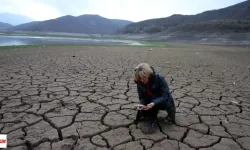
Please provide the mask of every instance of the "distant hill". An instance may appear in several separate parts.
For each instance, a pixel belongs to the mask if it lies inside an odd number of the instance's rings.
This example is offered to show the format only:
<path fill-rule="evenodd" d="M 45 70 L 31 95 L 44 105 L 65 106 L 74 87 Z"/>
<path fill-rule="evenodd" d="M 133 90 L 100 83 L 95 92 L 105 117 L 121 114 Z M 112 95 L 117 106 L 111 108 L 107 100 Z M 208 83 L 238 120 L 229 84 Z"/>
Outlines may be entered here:
<path fill-rule="evenodd" d="M 195 32 L 208 32 L 206 31 L 215 32 L 225 31 L 242 32 L 249 31 L 250 27 L 250 22 L 247 20 L 250 20 L 250 1 L 246 1 L 226 8 L 221 9 L 208 11 L 195 15 L 182 15 L 176 14 L 166 18 L 152 19 L 139 22 L 130 24 L 119 30 L 119 33 L 128 34 L 136 34 L 149 33 L 147 34 L 171 33 L 180 31 L 183 32 L 188 32 L 191 30 Z"/>
<path fill-rule="evenodd" d="M 134 22 L 125 20 L 114 19 L 110 19 L 120 27 L 123 27 Z"/>
<path fill-rule="evenodd" d="M 60 32 L 77 33 L 98 34 L 109 34 L 114 32 L 128 24 L 132 22 L 128 21 L 122 20 L 114 20 L 105 18 L 98 15 L 83 15 L 76 17 L 68 15 L 69 16 L 65 16 L 54 19 L 43 21 L 37 22 L 33 22 L 19 25 L 12 28 L 10 28 L 10 30 L 15 31 L 33 31 Z"/>
<path fill-rule="evenodd" d="M 0 22 L 0 29 L 5 29 L 11 27 L 12 27 L 12 25 L 7 23 Z"/>
<path fill-rule="evenodd" d="M 13 25 L 17 25 L 30 22 L 33 21 L 31 18 L 24 16 L 15 14 L 7 13 L 0 13 L 0 22 L 3 22 L 8 23 Z"/>

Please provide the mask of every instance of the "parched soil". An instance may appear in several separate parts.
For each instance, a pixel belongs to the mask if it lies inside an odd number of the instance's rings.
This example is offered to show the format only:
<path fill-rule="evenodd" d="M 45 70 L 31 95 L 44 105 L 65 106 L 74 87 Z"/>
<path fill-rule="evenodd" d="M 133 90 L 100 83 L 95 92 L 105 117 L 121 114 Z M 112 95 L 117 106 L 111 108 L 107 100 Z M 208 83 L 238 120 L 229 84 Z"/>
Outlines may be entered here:
<path fill-rule="evenodd" d="M 207 46 L 184 46 L 168 48 L 117 46 L 79 46 L 49 47 L 41 47 L 4 50 L 0 51 L 0 133 L 8 135 L 8 150 L 106 150 L 110 149 L 115 150 L 199 150 L 241 150 L 239 149 L 250 150 L 250 48 Z M 136 116 L 136 111 L 132 107 L 139 102 L 135 84 L 133 80 L 133 67 L 142 62 L 148 62 L 159 72 L 165 76 L 173 95 L 177 108 L 176 125 L 171 125 L 164 119 L 168 114 L 163 110 L 158 114 L 160 128 L 154 134 L 146 135 L 141 132 L 140 127 L 143 126 L 143 122 L 137 125 L 133 122 Z"/>

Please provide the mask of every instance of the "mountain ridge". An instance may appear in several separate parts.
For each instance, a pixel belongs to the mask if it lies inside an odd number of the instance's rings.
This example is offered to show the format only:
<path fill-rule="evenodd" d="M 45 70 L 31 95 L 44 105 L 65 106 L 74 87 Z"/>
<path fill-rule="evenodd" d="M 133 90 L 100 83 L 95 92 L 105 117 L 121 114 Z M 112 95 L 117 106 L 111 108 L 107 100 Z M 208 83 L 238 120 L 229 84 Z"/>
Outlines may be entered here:
<path fill-rule="evenodd" d="M 235 5 L 220 9 L 216 10 L 211 10 L 207 11 L 194 15 L 185 15 L 175 14 L 168 17 L 162 18 L 152 19 L 146 20 L 139 22 L 130 24 L 119 30 L 119 33 L 127 34 L 132 33 L 134 34 L 139 33 L 147 33 L 152 34 L 166 31 L 170 28 L 174 28 L 174 27 L 182 25 L 195 23 L 216 20 L 226 20 L 230 19 L 237 20 L 250 20 L 250 1 L 244 1 L 246 2 L 239 3 Z"/>
<path fill-rule="evenodd" d="M 1 22 L 0 23 L 0 29 L 5 29 L 11 27 L 13 27 L 13 25 L 7 23 Z"/>
<path fill-rule="evenodd" d="M 8 30 L 15 31 L 31 31 L 62 32 L 76 33 L 97 34 L 110 34 L 130 23 L 132 23 L 131 21 L 112 19 L 108 19 L 98 15 L 86 14 L 85 15 L 75 16 L 68 15 L 60 17 L 53 19 L 42 21 L 32 22 L 24 24 L 19 25 L 11 28 Z"/>
<path fill-rule="evenodd" d="M 0 22 L 8 23 L 9 24 L 13 25 L 17 25 L 30 22 L 34 20 L 26 16 L 16 14 L 8 13 L 0 13 Z"/>

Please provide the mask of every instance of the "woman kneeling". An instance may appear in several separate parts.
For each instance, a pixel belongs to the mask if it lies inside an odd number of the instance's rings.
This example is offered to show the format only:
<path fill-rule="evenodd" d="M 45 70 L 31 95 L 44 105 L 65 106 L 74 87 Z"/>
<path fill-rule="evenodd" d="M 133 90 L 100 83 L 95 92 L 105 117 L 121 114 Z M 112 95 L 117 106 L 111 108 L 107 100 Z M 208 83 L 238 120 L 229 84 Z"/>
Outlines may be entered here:
<path fill-rule="evenodd" d="M 141 105 L 136 106 L 139 111 L 138 111 L 136 119 L 136 122 L 140 120 L 141 117 L 145 118 L 149 118 L 148 119 L 149 126 L 145 129 L 142 130 L 143 132 L 148 134 L 152 133 L 156 130 L 157 126 L 157 115 L 159 110 L 166 110 L 168 114 L 168 120 L 172 122 L 173 123 L 175 123 L 175 113 L 176 111 L 174 101 L 169 89 L 167 82 L 165 79 L 165 77 L 154 71 L 153 67 L 146 63 L 141 63 L 135 68 L 134 73 L 134 80 L 137 85 L 137 89 L 139 98 Z"/>

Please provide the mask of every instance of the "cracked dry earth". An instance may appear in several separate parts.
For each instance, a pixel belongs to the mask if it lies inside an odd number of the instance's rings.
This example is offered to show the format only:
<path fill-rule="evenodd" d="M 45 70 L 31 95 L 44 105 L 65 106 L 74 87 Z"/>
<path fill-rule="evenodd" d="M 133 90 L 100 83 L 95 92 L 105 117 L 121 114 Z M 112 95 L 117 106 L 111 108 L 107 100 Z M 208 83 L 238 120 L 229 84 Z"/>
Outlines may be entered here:
<path fill-rule="evenodd" d="M 250 63 L 250 50 L 246 48 L 205 46 L 193 46 L 189 48 L 163 48 L 108 46 L 107 47 L 99 46 L 94 47 L 80 46 L 74 47 L 69 46 L 65 47 L 42 47 L 0 51 L 0 134 L 8 134 L 8 150 L 109 150 L 199 150 L 250 150 L 250 71 L 248 67 Z M 144 122 L 137 125 L 133 123 L 137 112 L 131 108 L 138 103 L 137 91 L 132 76 L 133 68 L 140 62 L 148 62 L 166 76 L 174 97 L 177 109 L 176 119 L 177 125 L 170 125 L 164 118 L 168 114 L 161 110 L 158 116 L 160 127 L 153 135 L 146 135 L 139 131 Z"/>

